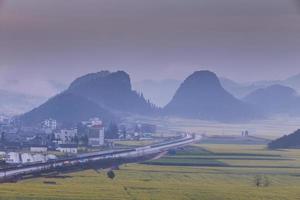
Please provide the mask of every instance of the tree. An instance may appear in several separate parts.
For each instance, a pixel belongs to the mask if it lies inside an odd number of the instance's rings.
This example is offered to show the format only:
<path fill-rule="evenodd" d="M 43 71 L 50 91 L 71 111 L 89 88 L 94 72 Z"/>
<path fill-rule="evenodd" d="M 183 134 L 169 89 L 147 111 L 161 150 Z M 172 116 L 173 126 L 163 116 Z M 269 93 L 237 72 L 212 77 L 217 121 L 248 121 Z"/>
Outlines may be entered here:
<path fill-rule="evenodd" d="M 140 125 L 136 124 L 135 127 L 134 132 L 137 133 L 141 133 L 141 130 Z"/>
<path fill-rule="evenodd" d="M 254 183 L 256 187 L 260 187 L 261 186 L 262 178 L 260 175 L 256 175 L 254 179 Z"/>
<path fill-rule="evenodd" d="M 87 134 L 85 134 L 80 137 L 78 142 L 83 145 L 86 146 L 88 145 L 88 138 Z"/>
<path fill-rule="evenodd" d="M 120 129 L 120 134 L 122 135 L 123 139 L 126 139 L 126 133 L 127 135 L 126 127 L 125 126 L 121 126 Z"/>
<path fill-rule="evenodd" d="M 48 135 L 47 138 L 50 142 L 51 141 L 55 140 L 55 135 L 56 134 L 52 133 Z"/>
<path fill-rule="evenodd" d="M 74 141 L 71 141 L 78 145 L 79 143 L 79 139 L 77 135 L 72 139 Z"/>
<path fill-rule="evenodd" d="M 108 139 L 118 139 L 119 137 L 118 131 L 119 131 L 117 124 L 113 122 L 111 122 L 105 133 L 105 138 Z"/>
<path fill-rule="evenodd" d="M 2 132 L 0 138 L 0 142 L 4 143 L 6 141 L 5 132 Z"/>
<path fill-rule="evenodd" d="M 107 176 L 111 179 L 114 179 L 115 178 L 115 174 L 113 170 L 111 170 L 107 172 Z"/>

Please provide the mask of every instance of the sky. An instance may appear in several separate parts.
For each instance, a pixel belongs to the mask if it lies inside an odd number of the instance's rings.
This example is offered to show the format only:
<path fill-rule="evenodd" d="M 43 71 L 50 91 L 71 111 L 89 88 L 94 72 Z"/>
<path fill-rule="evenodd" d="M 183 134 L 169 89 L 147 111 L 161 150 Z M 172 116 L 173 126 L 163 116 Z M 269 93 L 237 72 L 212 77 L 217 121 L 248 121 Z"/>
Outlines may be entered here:
<path fill-rule="evenodd" d="M 14 91 L 28 93 L 34 95 L 50 96 L 56 93 L 58 86 L 68 84 L 77 77 L 87 73 L 105 70 L 126 70 L 134 81 L 149 79 L 159 80 L 169 78 L 182 80 L 194 71 L 204 69 L 214 71 L 220 76 L 227 77 L 240 82 L 261 80 L 282 79 L 292 75 L 300 73 L 300 10 L 295 0 L 156 0 L 28 0 L 24 1 L 16 0 L 0 0 L 0 89 L 5 88 Z"/>

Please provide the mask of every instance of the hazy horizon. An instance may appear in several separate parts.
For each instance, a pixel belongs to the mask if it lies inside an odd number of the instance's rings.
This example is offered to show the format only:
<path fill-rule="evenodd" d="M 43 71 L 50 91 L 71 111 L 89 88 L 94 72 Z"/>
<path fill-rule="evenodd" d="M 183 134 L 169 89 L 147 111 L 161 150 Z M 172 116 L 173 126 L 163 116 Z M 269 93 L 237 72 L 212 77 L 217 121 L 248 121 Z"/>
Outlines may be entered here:
<path fill-rule="evenodd" d="M 49 96 L 54 95 L 57 91 L 56 86 L 66 85 L 79 76 L 89 73 L 104 70 L 116 71 L 123 70 L 129 73 L 133 83 L 147 79 L 156 80 L 171 79 L 182 80 L 196 70 L 211 70 L 219 76 L 228 78 L 240 82 L 283 79 L 299 73 L 300 31 L 300 16 L 294 0 L 283 1 L 279 0 L 248 1 L 244 0 L 228 0 L 219 2 L 215 0 L 195 1 L 164 0 L 151 2 L 134 0 L 120 1 L 73 0 L 72 4 L 65 0 L 47 0 L 43 1 L 33 0 L 20 1 L 14 0 L 1 0 L 0 8 L 0 87 L 13 91 L 24 92 L 34 95 Z"/>

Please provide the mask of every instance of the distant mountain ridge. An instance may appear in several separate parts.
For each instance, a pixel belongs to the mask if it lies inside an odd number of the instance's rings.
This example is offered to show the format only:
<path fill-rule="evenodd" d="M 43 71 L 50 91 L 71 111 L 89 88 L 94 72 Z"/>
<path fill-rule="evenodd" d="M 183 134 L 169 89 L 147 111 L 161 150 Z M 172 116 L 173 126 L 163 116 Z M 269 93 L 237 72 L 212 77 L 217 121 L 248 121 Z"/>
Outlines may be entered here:
<path fill-rule="evenodd" d="M 253 92 L 248 95 L 243 99 L 244 101 L 253 105 L 257 107 L 266 114 L 270 116 L 277 114 L 279 114 L 300 115 L 300 98 L 295 90 L 289 87 L 281 85 L 272 85 L 270 86 L 265 88 L 259 89 Z"/>
<path fill-rule="evenodd" d="M 300 115 L 300 101 L 294 90 L 288 87 L 279 85 L 256 89 L 242 99 L 238 99 L 224 88 L 224 84 L 232 88 L 239 87 L 239 83 L 223 78 L 219 79 L 215 73 L 208 71 L 196 71 L 184 80 L 177 89 L 172 98 L 166 106 L 161 109 L 156 106 L 144 97 L 142 93 L 135 92 L 132 87 L 129 75 L 123 71 L 111 72 L 105 71 L 95 73 L 91 73 L 75 79 L 65 91 L 47 101 L 47 102 L 18 118 L 27 123 L 36 123 L 50 117 L 59 119 L 61 121 L 69 121 L 73 122 L 91 117 L 99 116 L 106 120 L 115 119 L 121 116 L 133 114 L 157 116 L 174 116 L 226 122 L 236 122 L 257 119 L 276 114 L 283 114 Z M 157 94 L 162 93 L 170 86 L 173 90 L 178 81 L 166 81 L 171 84 L 156 92 Z M 167 82 L 157 83 L 154 89 L 161 86 Z M 74 114 L 70 115 L 64 114 L 68 111 Z M 80 115 L 83 117 L 74 117 L 74 115 Z M 74 105 L 81 105 L 79 109 Z M 251 91 L 255 88 L 251 86 Z M 149 81 L 150 85 L 154 83 Z M 68 100 L 73 103 L 68 103 Z M 92 107 L 96 108 L 93 111 Z M 291 79 L 298 79 L 296 77 Z"/>
<path fill-rule="evenodd" d="M 47 100 L 47 98 L 45 97 L 28 95 L 4 90 L 0 90 L 0 114 L 13 115 L 20 114 L 34 108 L 35 106 L 40 104 Z"/>
<path fill-rule="evenodd" d="M 158 81 L 149 79 L 133 83 L 135 90 L 143 93 L 147 99 L 149 99 L 157 105 L 162 107 L 169 103 L 179 86 L 181 82 L 180 80 L 170 79 L 166 79 Z M 257 81 L 253 82 L 240 83 L 224 77 L 220 77 L 219 79 L 223 88 L 237 98 L 241 99 L 258 89 L 264 88 L 273 85 L 277 84 L 290 87 L 294 89 L 300 94 L 300 74 L 293 76 L 286 79 L 282 80 Z"/>
<path fill-rule="evenodd" d="M 227 78 L 221 77 L 220 80 L 221 84 L 224 88 L 226 90 L 236 97 L 240 99 L 244 97 L 254 91 L 261 88 L 265 87 L 265 85 L 264 84 L 250 83 L 252 84 L 246 83 L 239 83 L 234 81 Z"/>
<path fill-rule="evenodd" d="M 241 121 L 253 119 L 259 117 L 259 114 L 255 112 L 251 106 L 237 99 L 223 88 L 218 78 L 215 73 L 208 71 L 197 71 L 185 79 L 176 92 L 173 98 L 169 104 L 164 107 L 164 113 L 170 115 L 174 115 L 184 117 L 203 119 L 207 120 L 228 121 Z"/>
<path fill-rule="evenodd" d="M 289 86 L 290 87 L 294 89 L 299 93 L 300 93 L 300 74 L 298 74 L 293 76 L 292 76 L 288 78 L 283 81 L 283 85 Z"/>
<path fill-rule="evenodd" d="M 56 119 L 62 122 L 77 122 L 88 118 L 97 116 L 102 118 L 105 120 L 111 120 L 121 113 L 131 113 L 147 115 L 156 113 L 157 108 L 143 97 L 143 95 L 139 94 L 133 90 L 132 91 L 129 75 L 125 72 L 121 71 L 113 72 L 104 71 L 96 73 L 88 74 L 78 78 L 72 82 L 67 90 L 56 96 L 50 99 L 44 104 L 21 116 L 20 115 L 20 120 L 26 123 L 37 123 L 49 117 Z"/>
<path fill-rule="evenodd" d="M 239 83 L 224 77 L 220 78 L 221 83 L 225 89 L 238 98 L 243 98 L 247 95 L 256 90 L 259 89 L 274 85 L 280 85 L 290 87 L 297 91 L 299 94 L 300 92 L 300 73 L 296 75 L 292 76 L 282 80 L 272 80 L 258 81 L 247 83 Z"/>

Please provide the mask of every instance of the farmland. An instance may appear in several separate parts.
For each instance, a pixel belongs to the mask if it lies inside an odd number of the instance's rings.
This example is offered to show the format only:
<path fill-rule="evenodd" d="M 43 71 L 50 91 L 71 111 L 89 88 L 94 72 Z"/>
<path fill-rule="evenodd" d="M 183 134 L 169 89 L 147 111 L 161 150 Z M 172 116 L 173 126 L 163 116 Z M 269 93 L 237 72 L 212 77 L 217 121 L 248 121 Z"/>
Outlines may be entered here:
<path fill-rule="evenodd" d="M 0 200 L 28 199 L 47 200 L 62 199 L 78 200 L 119 199 L 137 200 L 144 199 L 188 199 L 214 200 L 219 199 L 281 199 L 300 199 L 300 150 L 290 150 L 270 151 L 265 149 L 265 146 L 259 145 L 254 146 L 240 145 L 223 145 L 197 144 L 193 146 L 171 154 L 147 164 L 129 164 L 121 166 L 120 170 L 115 171 L 117 177 L 111 181 L 103 170 L 99 173 L 91 170 L 68 174 L 67 175 L 48 178 L 44 177 L 33 179 L 24 180 L 16 183 L 6 183 L 0 185 Z M 270 183 L 268 187 L 256 187 L 254 183 L 254 177 L 260 174 L 266 177 Z M 193 163 L 193 166 L 183 166 L 182 163 Z M 165 165 L 158 165 L 154 162 L 160 162 Z"/>
<path fill-rule="evenodd" d="M 201 134 L 212 135 L 241 135 L 242 131 L 248 130 L 251 136 L 255 136 L 270 139 L 274 139 L 279 137 L 285 134 L 289 134 L 299 129 L 300 118 L 279 117 L 275 117 L 270 119 L 252 121 L 245 123 L 225 123 L 209 121 L 205 121 L 196 119 L 170 118 L 149 118 L 139 116 L 135 118 L 130 118 L 127 120 L 138 120 L 142 122 L 149 123 L 157 125 L 159 130 L 165 135 L 171 132 L 175 132 L 179 131 L 187 132 L 185 131 L 192 132 Z"/>

